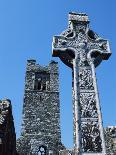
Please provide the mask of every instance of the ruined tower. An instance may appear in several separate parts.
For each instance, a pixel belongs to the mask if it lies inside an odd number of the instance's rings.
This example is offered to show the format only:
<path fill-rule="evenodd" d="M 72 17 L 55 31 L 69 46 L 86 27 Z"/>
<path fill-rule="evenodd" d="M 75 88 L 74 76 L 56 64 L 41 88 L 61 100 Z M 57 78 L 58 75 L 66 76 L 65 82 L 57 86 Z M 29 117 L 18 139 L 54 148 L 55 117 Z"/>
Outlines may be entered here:
<path fill-rule="evenodd" d="M 58 155 L 58 153 L 62 146 L 61 141 L 60 120 L 60 112 L 59 91 L 58 66 L 57 62 L 51 61 L 51 62 L 48 66 L 44 67 L 43 67 L 38 64 L 37 65 L 35 60 L 28 60 L 27 63 L 26 73 L 25 86 L 24 98 L 23 111 L 23 120 L 22 127 L 21 136 L 17 141 L 17 150 L 19 154 L 20 155 Z"/>
<path fill-rule="evenodd" d="M 3 100 L 1 101 L 0 99 L 0 155 L 16 155 L 16 136 L 15 132 L 14 121 L 12 113 L 12 108 L 11 101 L 8 99 Z"/>
<path fill-rule="evenodd" d="M 94 32 L 89 28 L 89 20 L 87 15 L 82 13 L 81 14 L 75 13 L 69 13 L 69 25 L 67 30 L 63 32 L 60 36 L 55 36 L 53 39 L 53 56 L 58 57 L 68 66 L 72 68 L 73 92 L 73 97 L 74 129 L 74 155 L 106 155 L 106 151 L 104 137 L 100 104 L 97 85 L 96 78 L 95 67 L 97 67 L 103 60 L 107 60 L 111 54 L 108 41 L 103 39 Z"/>

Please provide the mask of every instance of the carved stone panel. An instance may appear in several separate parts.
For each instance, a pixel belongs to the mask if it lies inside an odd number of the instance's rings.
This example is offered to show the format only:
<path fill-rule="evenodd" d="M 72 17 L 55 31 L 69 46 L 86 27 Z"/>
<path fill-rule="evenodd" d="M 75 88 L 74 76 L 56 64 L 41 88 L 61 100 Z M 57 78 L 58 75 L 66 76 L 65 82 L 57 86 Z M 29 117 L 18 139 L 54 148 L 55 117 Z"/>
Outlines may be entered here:
<path fill-rule="evenodd" d="M 86 118 L 90 117 L 93 118 L 97 118 L 98 116 L 96 105 L 95 93 L 81 93 L 80 96 L 80 103 L 81 113 L 81 117 Z"/>
<path fill-rule="evenodd" d="M 97 152 L 96 153 L 100 152 L 98 153 L 102 152 L 102 141 L 100 135 L 99 127 L 98 122 L 89 121 L 87 122 L 83 122 L 81 125 L 82 140 L 81 144 L 82 142 L 82 151 L 85 152 L 90 153 L 95 152 L 93 153 Z"/>
<path fill-rule="evenodd" d="M 79 71 L 79 85 L 80 89 L 85 90 L 94 90 L 93 82 L 92 73 L 91 69 L 85 68 L 80 68 Z"/>
<path fill-rule="evenodd" d="M 83 66 L 88 66 L 89 65 L 87 60 L 87 56 L 84 50 L 81 50 L 80 55 L 79 64 L 80 68 L 81 66 L 85 67 Z M 85 46 L 87 45 L 82 45 Z"/>
<path fill-rule="evenodd" d="M 107 60 L 111 54 L 108 41 L 103 39 L 94 32 L 89 28 L 89 21 L 88 16 L 84 13 L 80 13 L 71 12 L 69 15 L 69 22 L 68 29 L 59 36 L 55 36 L 53 40 L 52 49 L 53 47 L 53 53 L 52 53 L 54 57 L 59 57 L 62 62 L 73 69 L 73 79 L 74 77 L 73 86 L 74 86 L 73 91 L 73 110 L 74 118 L 73 116 L 74 126 L 73 134 L 74 136 L 74 145 L 76 149 L 76 155 L 79 149 L 79 154 L 99 154 L 106 155 L 105 147 L 102 123 L 101 116 L 100 106 L 98 93 L 96 81 L 95 69 L 103 60 Z"/>

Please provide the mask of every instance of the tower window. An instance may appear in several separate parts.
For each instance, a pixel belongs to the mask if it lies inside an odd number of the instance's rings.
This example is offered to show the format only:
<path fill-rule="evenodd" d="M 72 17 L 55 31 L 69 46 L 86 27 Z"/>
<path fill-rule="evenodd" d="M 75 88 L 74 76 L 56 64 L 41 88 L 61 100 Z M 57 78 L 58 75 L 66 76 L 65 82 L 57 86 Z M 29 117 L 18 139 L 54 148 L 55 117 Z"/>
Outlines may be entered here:
<path fill-rule="evenodd" d="M 39 79 L 35 80 L 35 82 L 34 89 L 37 90 L 41 90 L 42 81 L 40 77 Z"/>
<path fill-rule="evenodd" d="M 46 90 L 46 83 L 43 83 L 43 85 L 42 89 L 45 90 Z"/>
<path fill-rule="evenodd" d="M 46 89 L 49 90 L 50 90 L 50 82 L 48 81 L 46 81 Z"/>
<path fill-rule="evenodd" d="M 35 73 L 34 87 L 34 90 L 43 91 L 49 90 L 49 87 L 50 75 L 45 73 Z"/>
<path fill-rule="evenodd" d="M 40 90 L 41 90 L 41 81 L 39 81 L 38 84 L 37 89 Z"/>

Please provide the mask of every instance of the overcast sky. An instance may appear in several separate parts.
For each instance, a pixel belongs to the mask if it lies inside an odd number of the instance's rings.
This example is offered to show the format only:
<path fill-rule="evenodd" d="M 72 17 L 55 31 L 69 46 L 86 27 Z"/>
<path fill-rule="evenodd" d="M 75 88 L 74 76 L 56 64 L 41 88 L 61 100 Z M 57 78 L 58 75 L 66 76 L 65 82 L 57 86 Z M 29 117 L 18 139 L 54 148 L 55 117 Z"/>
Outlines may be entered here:
<path fill-rule="evenodd" d="M 33 58 L 37 60 L 40 65 L 47 65 L 51 59 L 55 60 L 59 62 L 60 80 L 60 88 L 61 110 L 61 118 L 62 140 L 64 144 L 68 147 L 72 147 L 73 143 L 72 130 L 72 116 L 71 85 L 71 72 L 70 68 L 66 67 L 58 58 L 53 59 L 51 55 L 52 43 L 52 37 L 59 34 L 67 28 L 68 20 L 68 14 L 70 11 L 83 12 L 88 14 L 90 21 L 90 25 L 91 29 L 98 33 L 102 37 L 109 40 L 111 49 L 113 54 L 108 61 L 104 61 L 97 69 L 97 78 L 100 97 L 101 109 L 102 107 L 103 122 L 105 127 L 110 125 L 116 125 L 116 40 L 116 0 L 0 0 L 0 99 L 9 98 L 12 102 L 13 112 L 17 136 L 18 138 L 20 135 L 23 99 L 24 91 L 24 84 L 26 63 L 27 59 Z"/>

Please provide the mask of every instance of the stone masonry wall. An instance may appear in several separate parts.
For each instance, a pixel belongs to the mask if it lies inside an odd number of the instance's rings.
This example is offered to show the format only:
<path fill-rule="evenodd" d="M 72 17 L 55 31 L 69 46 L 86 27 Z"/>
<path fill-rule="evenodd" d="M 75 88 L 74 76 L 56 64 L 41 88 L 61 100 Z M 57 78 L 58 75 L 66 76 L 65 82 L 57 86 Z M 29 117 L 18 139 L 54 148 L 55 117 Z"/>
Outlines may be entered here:
<path fill-rule="evenodd" d="M 105 134 L 105 138 L 106 148 L 107 155 L 116 155 L 116 126 L 108 126 L 108 127 L 104 129 Z"/>
<path fill-rule="evenodd" d="M 58 65 L 56 62 L 52 61 L 47 67 L 43 67 L 37 64 L 35 60 L 28 60 L 27 65 L 25 84 L 24 104 L 23 107 L 23 118 L 21 136 L 17 141 L 17 150 L 20 155 L 28 155 L 32 154 L 34 155 L 39 154 L 53 155 L 57 155 L 60 149 L 63 147 L 61 143 L 60 122 L 60 111 L 59 92 Z"/>
<path fill-rule="evenodd" d="M 0 101 L 0 155 L 16 155 L 16 137 L 14 125 L 14 121 L 13 119 L 12 112 L 11 101 L 7 99 L 5 100 Z"/>

